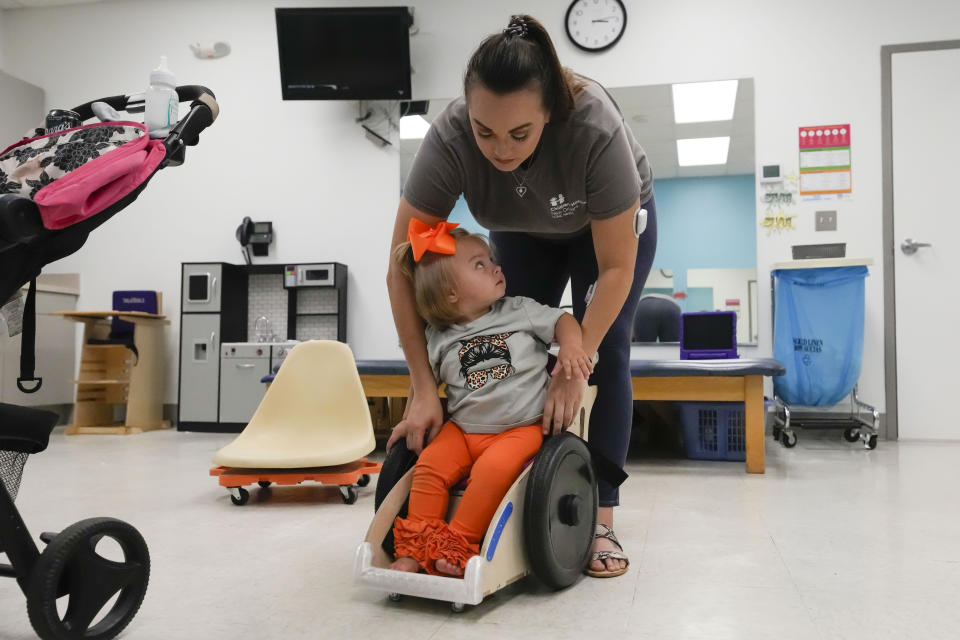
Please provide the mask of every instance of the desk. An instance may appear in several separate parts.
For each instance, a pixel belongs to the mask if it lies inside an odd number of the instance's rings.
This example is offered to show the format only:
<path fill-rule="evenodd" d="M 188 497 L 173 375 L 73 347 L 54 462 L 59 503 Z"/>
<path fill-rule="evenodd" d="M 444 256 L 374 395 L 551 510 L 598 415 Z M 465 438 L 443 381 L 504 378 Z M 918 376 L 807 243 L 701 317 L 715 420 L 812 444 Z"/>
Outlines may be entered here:
<path fill-rule="evenodd" d="M 773 359 L 732 359 L 726 360 L 696 361 L 692 360 L 636 361 L 631 363 L 634 399 L 648 401 L 670 401 L 745 402 L 746 472 L 751 473 L 765 473 L 763 376 L 782 376 L 785 372 L 783 365 Z M 408 370 L 405 361 L 361 361 L 356 363 L 367 397 L 403 398 L 407 396 L 410 384 Z"/>
<path fill-rule="evenodd" d="M 170 421 L 163 420 L 164 356 L 164 328 L 169 322 L 161 315 L 132 311 L 111 311 L 68 311 L 55 314 L 84 325 L 84 333 L 79 376 L 74 382 L 77 387 L 73 424 L 66 429 L 66 435 L 85 434 L 137 434 L 152 430 L 170 428 Z M 125 346 L 117 344 L 91 344 L 91 338 L 104 338 L 110 331 L 110 319 L 115 317 L 135 324 L 133 341 L 139 355 L 135 357 Z M 120 425 L 114 421 L 114 409 L 115 405 L 126 405 L 124 422 Z"/>

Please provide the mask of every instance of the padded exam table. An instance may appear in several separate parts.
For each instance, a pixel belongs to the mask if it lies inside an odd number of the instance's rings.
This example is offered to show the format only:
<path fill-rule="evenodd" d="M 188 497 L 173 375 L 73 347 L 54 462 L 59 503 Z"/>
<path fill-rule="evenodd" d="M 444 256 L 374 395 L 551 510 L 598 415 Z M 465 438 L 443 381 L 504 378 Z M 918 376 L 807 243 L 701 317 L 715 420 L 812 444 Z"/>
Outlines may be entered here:
<path fill-rule="evenodd" d="M 639 360 L 631 362 L 634 400 L 655 401 L 743 402 L 745 410 L 746 468 L 747 473 L 765 473 L 763 376 L 783 376 L 786 368 L 775 359 L 755 359 L 701 360 Z M 408 395 L 410 381 L 405 361 L 387 361 L 357 360 L 357 365 L 366 397 L 402 398 Z"/>

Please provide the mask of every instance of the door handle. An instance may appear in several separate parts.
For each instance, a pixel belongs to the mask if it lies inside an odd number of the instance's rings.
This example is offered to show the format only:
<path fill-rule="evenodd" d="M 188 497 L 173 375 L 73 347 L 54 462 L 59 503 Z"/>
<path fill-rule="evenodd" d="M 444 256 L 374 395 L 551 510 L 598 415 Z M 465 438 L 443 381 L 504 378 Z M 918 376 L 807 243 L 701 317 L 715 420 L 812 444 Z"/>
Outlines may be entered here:
<path fill-rule="evenodd" d="M 240 369 L 252 369 L 256 366 L 253 364 L 242 364 L 238 363 L 237 365 L 236 363 L 236 367 Z"/>
<path fill-rule="evenodd" d="M 913 255 L 917 252 L 919 248 L 932 247 L 931 243 L 916 242 L 909 238 L 908 238 L 903 241 L 900 248 L 905 255 Z"/>
<path fill-rule="evenodd" d="M 211 283 L 211 296 L 215 294 L 217 281 L 217 277 L 213 275 Z"/>
<path fill-rule="evenodd" d="M 215 332 L 211 332 L 210 341 L 211 349 L 212 351 L 215 347 L 215 338 L 216 332 L 214 331 Z"/>

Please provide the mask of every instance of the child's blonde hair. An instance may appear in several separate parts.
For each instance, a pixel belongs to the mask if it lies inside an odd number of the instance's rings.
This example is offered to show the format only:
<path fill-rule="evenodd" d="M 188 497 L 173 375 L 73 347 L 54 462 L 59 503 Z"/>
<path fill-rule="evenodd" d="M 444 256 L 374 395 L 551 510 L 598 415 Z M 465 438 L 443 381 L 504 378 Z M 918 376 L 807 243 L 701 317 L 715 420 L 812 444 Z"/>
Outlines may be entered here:
<path fill-rule="evenodd" d="M 391 254 L 394 264 L 413 286 L 417 312 L 425 321 L 439 330 L 443 330 L 456 323 L 461 317 L 456 305 L 449 300 L 449 293 L 457 284 L 453 271 L 452 254 L 444 254 L 428 251 L 423 254 L 419 262 L 414 260 L 411 243 L 407 241 L 397 245 Z M 449 231 L 449 235 L 453 237 L 459 246 L 461 240 L 470 239 L 477 240 L 490 249 L 486 236 L 471 233 L 463 229 L 456 228 Z"/>

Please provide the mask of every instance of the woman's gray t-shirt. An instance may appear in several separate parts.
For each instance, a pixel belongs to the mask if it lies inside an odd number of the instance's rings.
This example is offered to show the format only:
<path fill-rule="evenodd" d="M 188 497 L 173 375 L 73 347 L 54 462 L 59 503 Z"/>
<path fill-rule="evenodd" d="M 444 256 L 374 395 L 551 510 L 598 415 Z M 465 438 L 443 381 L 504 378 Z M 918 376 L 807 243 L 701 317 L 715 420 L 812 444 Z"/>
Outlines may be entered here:
<path fill-rule="evenodd" d="M 546 124 L 534 161 L 527 170 L 500 172 L 482 154 L 474 139 L 464 97 L 457 98 L 436 118 L 421 145 L 404 188 L 404 196 L 415 208 L 446 219 L 462 192 L 472 214 L 481 225 L 492 231 L 520 231 L 538 235 L 569 236 L 582 232 L 592 219 L 603 219 L 623 212 L 638 200 L 643 204 L 651 197 L 653 185 L 652 171 L 645 155 L 609 94 L 597 83 L 584 79 L 586 84 L 576 97 L 576 108 L 567 121 Z"/>

